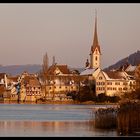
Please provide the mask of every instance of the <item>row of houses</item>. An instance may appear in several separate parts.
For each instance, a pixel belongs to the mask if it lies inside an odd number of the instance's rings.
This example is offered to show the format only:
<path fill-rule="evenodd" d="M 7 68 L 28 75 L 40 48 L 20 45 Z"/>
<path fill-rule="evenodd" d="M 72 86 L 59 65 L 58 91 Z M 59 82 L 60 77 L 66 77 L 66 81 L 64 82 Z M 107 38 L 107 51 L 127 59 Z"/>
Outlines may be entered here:
<path fill-rule="evenodd" d="M 72 100 L 71 97 L 67 96 L 67 93 L 75 91 L 75 92 L 79 92 L 80 88 L 88 84 L 90 80 L 91 81 L 94 81 L 95 85 L 95 92 L 97 96 L 102 93 L 104 93 L 108 96 L 120 96 L 126 92 L 130 91 L 135 90 L 134 87 L 136 83 L 135 76 L 135 72 L 139 66 L 133 66 L 129 65 L 126 69 L 115 70 L 109 71 L 104 71 L 100 68 L 94 69 L 86 69 L 79 74 L 77 71 L 70 71 L 67 66 L 68 65 L 59 65 L 55 64 L 55 65 L 50 66 L 46 74 L 45 79 L 41 75 L 35 74 L 30 74 L 26 72 L 24 72 L 20 75 L 14 76 L 7 75 L 6 73 L 0 73 L 0 97 L 1 101 L 5 100 L 12 101 L 21 101 L 25 102 L 32 101 L 34 102 L 40 99 L 44 98 L 48 100 L 52 100 L 57 101 L 55 100 L 63 101 Z"/>
<path fill-rule="evenodd" d="M 48 100 L 62 100 L 60 101 L 68 100 L 72 100 L 70 96 L 69 98 L 67 95 L 68 92 L 74 91 L 78 91 L 79 89 L 79 77 L 77 71 L 71 71 L 69 70 L 67 65 L 55 65 L 57 64 L 50 66 L 44 78 L 41 74 L 29 74 L 28 72 L 24 72 L 20 75 L 15 76 L 11 76 L 5 73 L 0 73 L 0 81 L 1 79 L 0 88 L 0 96 L 1 100 L 16 101 L 24 101 L 22 102 L 31 101 L 36 101 L 40 99 L 44 98 Z"/>
<path fill-rule="evenodd" d="M 11 76 L 5 73 L 0 73 L 1 77 L 0 81 L 4 81 L 4 82 L 0 84 L 1 89 L 0 92 L 1 97 L 0 95 L 2 101 L 32 101 L 36 100 L 33 98 L 40 98 L 42 96 L 41 93 L 41 85 L 37 78 L 38 77 L 34 74 L 28 74 L 27 72 L 23 72 L 21 75 L 15 76 Z"/>

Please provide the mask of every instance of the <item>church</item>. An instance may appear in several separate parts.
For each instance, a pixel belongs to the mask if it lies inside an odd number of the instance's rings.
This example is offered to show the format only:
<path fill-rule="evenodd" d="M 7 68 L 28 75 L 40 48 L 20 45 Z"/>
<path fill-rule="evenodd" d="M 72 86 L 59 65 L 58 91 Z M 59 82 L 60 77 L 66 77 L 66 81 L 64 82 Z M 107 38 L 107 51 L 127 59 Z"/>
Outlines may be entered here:
<path fill-rule="evenodd" d="M 87 75 L 91 77 L 91 76 L 95 78 L 96 78 L 96 77 L 100 71 L 101 69 L 101 51 L 98 39 L 97 30 L 97 14 L 95 18 L 95 23 L 94 36 L 92 45 L 90 51 L 90 63 L 88 59 L 87 60 L 85 66 L 85 70 L 80 73 L 80 75 Z"/>
<path fill-rule="evenodd" d="M 94 80 L 95 82 L 95 91 L 96 95 L 98 95 L 102 93 L 105 93 L 105 95 L 110 96 L 121 96 L 123 93 L 134 90 L 135 80 L 134 74 L 132 75 L 130 75 L 128 71 L 123 70 L 109 71 L 105 71 L 101 69 L 101 49 L 99 43 L 97 31 L 97 13 L 95 16 L 95 24 L 94 31 L 93 42 L 90 51 L 90 63 L 88 59 L 87 60 L 85 66 L 85 70 L 80 73 L 81 76 L 88 76 L 90 80 Z"/>

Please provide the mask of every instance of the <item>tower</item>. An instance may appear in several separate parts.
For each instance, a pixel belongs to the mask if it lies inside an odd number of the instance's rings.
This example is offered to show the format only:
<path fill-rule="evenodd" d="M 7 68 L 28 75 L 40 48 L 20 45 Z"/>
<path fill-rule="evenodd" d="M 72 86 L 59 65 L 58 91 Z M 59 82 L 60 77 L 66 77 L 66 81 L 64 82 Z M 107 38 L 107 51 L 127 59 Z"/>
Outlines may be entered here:
<path fill-rule="evenodd" d="M 93 43 L 91 47 L 90 56 L 90 68 L 95 68 L 95 69 L 100 67 L 101 55 L 100 46 L 98 41 L 97 28 L 97 13 L 95 13 L 95 25 L 94 34 Z"/>

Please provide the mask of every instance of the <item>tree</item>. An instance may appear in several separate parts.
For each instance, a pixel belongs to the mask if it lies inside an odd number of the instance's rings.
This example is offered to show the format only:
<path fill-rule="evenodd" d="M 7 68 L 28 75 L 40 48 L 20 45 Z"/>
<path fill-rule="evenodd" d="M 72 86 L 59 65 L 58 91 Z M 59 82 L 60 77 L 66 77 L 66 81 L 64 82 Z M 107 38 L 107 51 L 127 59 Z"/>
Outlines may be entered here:
<path fill-rule="evenodd" d="M 49 61 L 47 53 L 47 51 L 43 57 L 42 71 L 42 76 L 44 84 L 45 89 L 44 87 L 45 91 L 45 100 L 46 98 L 47 93 L 46 88 L 46 81 L 47 73 L 49 66 Z"/>
<path fill-rule="evenodd" d="M 43 58 L 42 71 L 44 75 L 46 74 L 49 66 L 49 61 L 48 56 L 46 51 L 46 53 L 43 57 Z"/>

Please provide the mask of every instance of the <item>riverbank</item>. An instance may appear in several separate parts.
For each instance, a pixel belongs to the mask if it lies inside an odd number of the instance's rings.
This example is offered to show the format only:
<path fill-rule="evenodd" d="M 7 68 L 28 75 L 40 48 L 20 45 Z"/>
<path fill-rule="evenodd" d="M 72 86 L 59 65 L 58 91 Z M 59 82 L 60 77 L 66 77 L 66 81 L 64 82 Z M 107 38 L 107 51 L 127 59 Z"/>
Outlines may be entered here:
<path fill-rule="evenodd" d="M 0 103 L 3 104 L 57 104 L 55 105 L 60 104 L 62 105 L 63 103 L 64 105 L 67 104 L 73 105 L 71 104 L 75 105 L 78 104 L 78 105 L 82 104 L 80 105 L 118 105 L 118 103 L 103 102 L 99 102 L 87 101 L 83 102 L 73 101 L 49 101 L 41 102 L 43 101 L 33 102 L 24 102 L 10 101 L 1 101 Z"/>

